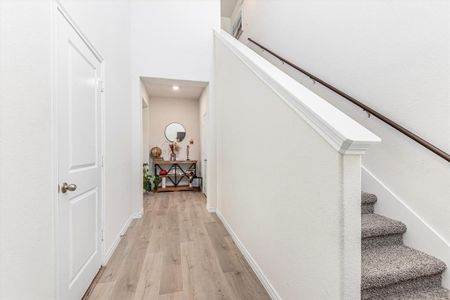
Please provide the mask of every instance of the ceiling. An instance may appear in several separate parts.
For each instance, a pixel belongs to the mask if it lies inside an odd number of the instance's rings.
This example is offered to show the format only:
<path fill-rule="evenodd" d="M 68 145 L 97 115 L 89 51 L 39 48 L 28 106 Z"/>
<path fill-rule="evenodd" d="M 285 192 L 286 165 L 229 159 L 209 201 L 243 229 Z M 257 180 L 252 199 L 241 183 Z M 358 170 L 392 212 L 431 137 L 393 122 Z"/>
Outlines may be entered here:
<path fill-rule="evenodd" d="M 166 79 L 158 78 L 140 77 L 150 98 L 160 97 L 161 98 L 169 98 L 192 99 L 199 99 L 204 89 L 207 85 L 206 82 Z M 174 85 L 179 86 L 179 90 L 175 91 L 172 88 Z"/>
<path fill-rule="evenodd" d="M 221 16 L 224 17 L 231 17 L 231 15 L 233 11 L 235 6 L 236 6 L 237 0 L 221 0 Z"/>

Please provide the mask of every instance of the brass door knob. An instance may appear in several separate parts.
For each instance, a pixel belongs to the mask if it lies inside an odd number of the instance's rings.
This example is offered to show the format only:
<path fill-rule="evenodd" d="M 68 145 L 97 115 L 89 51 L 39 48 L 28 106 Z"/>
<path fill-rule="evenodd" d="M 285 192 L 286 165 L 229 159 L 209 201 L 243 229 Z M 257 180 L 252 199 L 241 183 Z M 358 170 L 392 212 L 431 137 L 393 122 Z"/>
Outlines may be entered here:
<path fill-rule="evenodd" d="M 78 187 L 74 184 L 69 184 L 65 182 L 64 182 L 61 187 L 61 191 L 62 193 L 66 193 L 68 191 L 75 191 L 77 188 Z"/>

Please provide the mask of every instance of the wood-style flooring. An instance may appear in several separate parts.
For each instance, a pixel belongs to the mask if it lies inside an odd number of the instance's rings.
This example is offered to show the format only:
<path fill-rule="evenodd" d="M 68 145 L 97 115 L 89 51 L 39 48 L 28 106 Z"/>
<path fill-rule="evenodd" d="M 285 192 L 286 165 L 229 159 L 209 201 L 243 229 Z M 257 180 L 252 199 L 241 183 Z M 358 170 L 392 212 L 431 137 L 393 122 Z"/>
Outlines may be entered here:
<path fill-rule="evenodd" d="M 143 217 L 134 221 L 130 226 L 107 265 L 103 268 L 85 297 L 90 300 L 107 299 L 118 300 L 137 299 L 199 299 L 203 300 L 224 299 L 244 299 L 261 300 L 270 298 L 234 243 L 221 222 L 216 215 L 206 212 L 204 195 L 197 192 L 175 192 L 145 195 Z"/>

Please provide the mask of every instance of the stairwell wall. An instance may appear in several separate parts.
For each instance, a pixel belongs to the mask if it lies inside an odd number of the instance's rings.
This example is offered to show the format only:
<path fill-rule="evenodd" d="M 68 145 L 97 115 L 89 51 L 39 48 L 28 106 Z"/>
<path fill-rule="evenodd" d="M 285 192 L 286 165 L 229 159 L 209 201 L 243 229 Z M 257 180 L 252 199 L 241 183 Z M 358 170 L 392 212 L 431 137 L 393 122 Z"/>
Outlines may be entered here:
<path fill-rule="evenodd" d="M 359 108 L 286 65 L 246 41 L 248 36 L 294 63 L 356 98 L 431 142 L 445 151 L 450 153 L 450 38 L 449 1 L 374 1 L 364 2 L 351 0 L 343 1 L 272 1 L 244 0 L 244 33 L 241 40 L 281 69 L 381 137 L 384 142 L 371 148 L 363 160 L 363 165 L 408 206 L 412 213 L 418 216 L 425 227 L 430 227 L 450 253 L 450 228 L 448 218 L 450 214 L 450 164 L 374 117 L 370 117 Z M 430 237 L 416 232 L 407 232 L 410 238 L 425 241 Z M 390 216 L 404 221 L 403 214 L 399 211 L 393 211 Z M 417 248 L 438 256 L 439 251 L 434 252 L 414 244 Z M 381 208 L 387 199 L 379 199 L 377 207 Z"/>

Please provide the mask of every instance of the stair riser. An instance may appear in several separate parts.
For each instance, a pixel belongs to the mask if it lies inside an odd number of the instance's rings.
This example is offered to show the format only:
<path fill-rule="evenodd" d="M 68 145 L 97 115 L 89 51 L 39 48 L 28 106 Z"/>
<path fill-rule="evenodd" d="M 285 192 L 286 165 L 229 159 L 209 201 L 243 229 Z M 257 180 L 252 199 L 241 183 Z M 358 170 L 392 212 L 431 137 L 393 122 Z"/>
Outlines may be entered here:
<path fill-rule="evenodd" d="M 441 286 L 442 273 L 440 274 L 423 277 L 417 279 L 406 281 L 401 282 L 387 286 L 383 287 L 373 288 L 362 290 L 361 295 L 361 300 L 378 300 L 383 299 L 386 297 L 393 296 L 397 294 L 417 291 L 430 288 L 436 288 Z"/>
<path fill-rule="evenodd" d="M 361 213 L 364 214 L 370 214 L 374 213 L 374 204 L 362 204 L 361 207 Z"/>
<path fill-rule="evenodd" d="M 374 237 L 364 238 L 362 240 L 361 247 L 362 245 L 362 250 L 365 250 L 377 247 L 396 245 L 402 245 L 403 243 L 403 234 L 393 234 L 395 235 L 390 235 Z"/>

